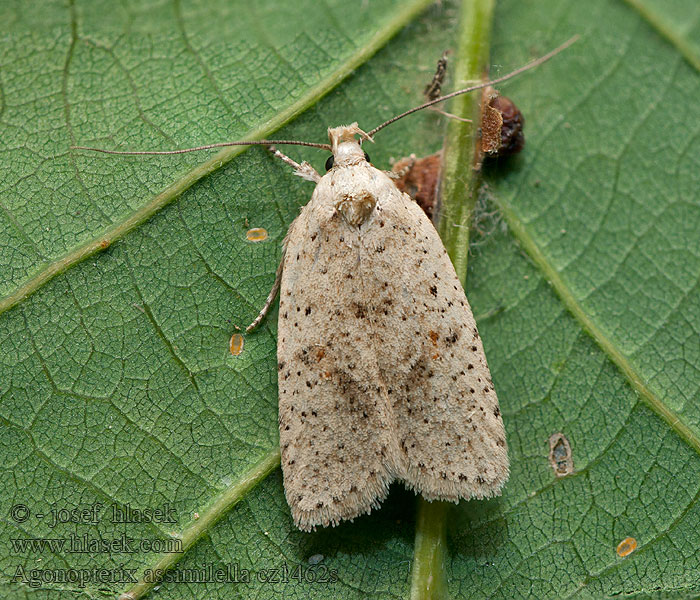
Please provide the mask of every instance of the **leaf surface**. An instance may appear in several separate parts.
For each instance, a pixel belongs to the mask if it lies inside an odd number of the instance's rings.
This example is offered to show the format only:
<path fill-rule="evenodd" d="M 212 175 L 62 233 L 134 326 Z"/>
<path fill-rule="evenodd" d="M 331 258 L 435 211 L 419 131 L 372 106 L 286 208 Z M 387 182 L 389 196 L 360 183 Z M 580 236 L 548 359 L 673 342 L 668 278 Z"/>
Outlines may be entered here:
<path fill-rule="evenodd" d="M 271 287 L 285 230 L 313 189 L 261 149 L 161 157 L 108 157 L 69 150 L 74 143 L 121 149 L 170 149 L 255 135 L 324 142 L 326 127 L 356 120 L 366 129 L 417 103 L 439 55 L 458 38 L 457 5 L 388 2 L 308 4 L 307 8 L 270 3 L 140 4 L 6 4 L 1 10 L 12 31 L 1 39 L 3 173 L 0 206 L 0 372 L 2 479 L 2 595 L 9 598 L 113 598 L 166 557 L 178 576 L 200 582 L 165 581 L 151 595 L 166 598 L 319 598 L 408 597 L 414 537 L 414 496 L 396 485 L 381 511 L 331 530 L 304 535 L 293 528 L 277 464 L 275 310 L 235 357 L 228 350 L 230 335 L 253 320 Z M 489 167 L 469 259 L 468 294 L 479 324 L 508 432 L 513 473 L 501 499 L 463 503 L 450 511 L 444 568 L 451 597 L 601 598 L 624 594 L 678 598 L 700 592 L 697 549 L 700 545 L 700 402 L 698 138 L 700 78 L 687 50 L 634 2 L 526 3 L 505 0 L 496 6 L 491 75 L 503 74 L 579 33 L 582 41 L 548 64 L 502 87 L 526 115 L 527 149 L 504 165 Z M 426 111 L 382 131 L 369 149 L 374 164 L 389 168 L 389 158 L 433 152 L 442 146 L 443 118 Z M 694 49 L 693 3 L 676 0 L 666 13 L 663 3 L 646 2 L 671 22 L 677 39 Z M 575 473 L 558 479 L 550 467 L 548 437 L 559 431 L 571 442 Z M 162 508 L 175 522 L 121 523 L 111 517 L 127 509 Z M 69 522 L 52 526 L 52 510 L 88 508 L 101 503 L 99 523 Z M 82 554 L 65 548 L 86 539 L 135 540 L 130 546 Z M 105 568 L 107 581 L 55 581 L 60 573 Z M 287 153 L 322 170 L 325 152 L 289 147 Z M 63 547 L 18 548 L 16 539 L 66 540 Z M 638 548 L 624 559 L 616 553 L 617 544 L 630 535 Z M 180 537 L 195 543 L 181 554 L 161 552 Z M 267 229 L 268 240 L 253 244 L 245 236 L 253 226 Z M 25 521 L 10 509 L 18 504 L 30 510 Z M 218 502 L 236 502 L 235 508 L 220 515 Z M 411 23 L 375 55 L 402 23 Z M 334 85 L 362 64 L 340 87 Z"/>

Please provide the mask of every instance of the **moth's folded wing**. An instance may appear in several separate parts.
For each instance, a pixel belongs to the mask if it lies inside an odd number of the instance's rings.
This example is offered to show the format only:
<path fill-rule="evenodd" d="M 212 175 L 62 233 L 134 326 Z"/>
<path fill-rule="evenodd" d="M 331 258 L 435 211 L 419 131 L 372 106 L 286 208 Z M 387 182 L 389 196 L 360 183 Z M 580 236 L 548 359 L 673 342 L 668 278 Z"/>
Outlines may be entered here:
<path fill-rule="evenodd" d="M 476 325 L 462 287 L 436 231 L 421 209 L 405 195 L 398 192 L 399 197 L 382 205 L 383 227 L 370 229 L 363 238 L 362 274 L 373 300 L 371 311 L 374 337 L 382 349 L 379 365 L 386 381 L 401 454 L 397 463 L 406 467 L 398 476 L 426 498 L 456 501 L 461 498 L 484 497 L 498 494 L 509 473 L 505 433 L 497 399 Z"/>
<path fill-rule="evenodd" d="M 309 530 L 370 512 L 385 497 L 396 470 L 391 463 L 389 445 L 392 441 L 387 412 L 386 392 L 379 377 L 376 357 L 369 343 L 370 333 L 363 311 L 364 293 L 358 273 L 359 243 L 351 237 L 356 234 L 338 216 L 325 221 L 311 202 L 295 222 L 288 238 L 280 297 L 278 336 L 278 367 L 280 438 L 285 492 L 295 522 L 300 529 Z"/>

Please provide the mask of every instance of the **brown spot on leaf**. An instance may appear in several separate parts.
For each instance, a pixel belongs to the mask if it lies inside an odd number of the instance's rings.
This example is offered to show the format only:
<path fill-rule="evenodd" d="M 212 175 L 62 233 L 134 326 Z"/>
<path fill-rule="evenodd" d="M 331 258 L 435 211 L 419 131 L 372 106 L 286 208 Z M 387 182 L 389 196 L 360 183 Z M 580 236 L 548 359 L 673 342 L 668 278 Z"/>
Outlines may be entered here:
<path fill-rule="evenodd" d="M 413 156 L 401 159 L 394 164 L 392 171 L 400 176 L 395 181 L 396 187 L 401 191 L 406 193 L 422 208 L 429 218 L 432 218 L 437 199 L 441 162 L 441 154 L 437 153 L 426 157 L 417 159 Z"/>
<path fill-rule="evenodd" d="M 549 461 L 557 477 L 563 477 L 572 473 L 574 470 L 572 451 L 569 441 L 563 433 L 555 433 L 550 436 L 549 441 L 550 448 Z"/>
<path fill-rule="evenodd" d="M 525 144 L 523 129 L 524 125 L 524 118 L 521 112 L 509 98 L 502 96 L 492 87 L 488 87 L 483 90 L 481 132 L 481 151 L 489 157 L 504 157 L 520 152 Z"/>

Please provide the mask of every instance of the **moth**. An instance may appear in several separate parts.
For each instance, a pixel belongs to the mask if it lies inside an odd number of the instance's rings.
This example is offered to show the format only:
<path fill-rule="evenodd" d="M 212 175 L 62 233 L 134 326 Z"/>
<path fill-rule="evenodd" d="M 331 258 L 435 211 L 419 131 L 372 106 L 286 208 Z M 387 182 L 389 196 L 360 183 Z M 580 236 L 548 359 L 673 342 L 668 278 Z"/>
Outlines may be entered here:
<path fill-rule="evenodd" d="M 370 512 L 386 497 L 391 483 L 397 479 L 429 500 L 450 500 L 497 495 L 508 477 L 509 469 L 504 427 L 479 334 L 465 293 L 432 222 L 409 196 L 400 191 L 389 176 L 369 163 L 357 137 L 368 137 L 355 123 L 328 129 L 333 160 L 330 170 L 318 180 L 311 199 L 292 224 L 285 239 L 281 274 L 277 356 L 278 364 L 280 439 L 285 492 L 296 525 L 305 531 Z"/>
<path fill-rule="evenodd" d="M 498 495 L 509 474 L 505 432 L 496 395 L 477 328 L 465 293 L 432 222 L 412 199 L 397 188 L 391 176 L 373 166 L 361 145 L 378 131 L 402 117 L 462 93 L 497 83 L 544 62 L 575 41 L 571 40 L 558 49 L 501 78 L 434 99 L 393 118 L 366 134 L 357 124 L 328 128 L 329 144 L 289 141 L 239 141 L 166 152 L 121 152 L 79 147 L 114 154 L 170 154 L 233 145 L 308 145 L 331 150 L 323 177 L 306 162 L 298 164 L 275 148 L 274 154 L 295 168 L 296 174 L 317 184 L 311 198 L 288 229 L 274 285 L 260 313 L 246 331 L 251 332 L 267 314 L 279 290 L 278 363 L 280 445 L 285 495 L 297 528 L 306 531 L 352 519 L 378 507 L 395 479 L 430 500 L 456 501 Z"/>

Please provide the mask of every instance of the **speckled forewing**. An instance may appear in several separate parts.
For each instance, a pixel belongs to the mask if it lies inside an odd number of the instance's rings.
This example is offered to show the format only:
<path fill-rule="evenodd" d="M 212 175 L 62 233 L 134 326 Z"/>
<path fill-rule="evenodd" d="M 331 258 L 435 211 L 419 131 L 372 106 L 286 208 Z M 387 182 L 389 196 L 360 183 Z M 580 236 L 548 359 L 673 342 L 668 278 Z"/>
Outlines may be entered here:
<path fill-rule="evenodd" d="M 370 302 L 366 310 L 376 348 L 380 372 L 386 385 L 401 455 L 396 463 L 405 467 L 398 476 L 428 499 L 456 500 L 463 498 L 490 496 L 499 492 L 509 473 L 505 434 L 498 403 L 475 322 L 464 292 L 438 234 L 421 209 L 407 196 L 394 188 L 394 192 L 385 194 L 370 221 L 364 226 L 359 273 Z"/>
<path fill-rule="evenodd" d="M 385 174 L 365 163 L 333 170 L 321 179 L 309 204 L 289 230 L 281 287 L 278 341 L 280 435 L 285 491 L 296 524 L 304 531 L 369 512 L 385 496 L 392 480 L 397 476 L 428 499 L 454 500 L 498 494 L 509 473 L 503 424 L 479 335 L 463 290 L 436 231 L 421 209 L 397 188 Z"/>
<path fill-rule="evenodd" d="M 386 496 L 389 485 L 396 475 L 389 455 L 396 452 L 396 442 L 387 413 L 386 393 L 378 369 L 376 355 L 371 346 L 372 333 L 362 305 L 366 290 L 357 272 L 361 251 L 357 228 L 350 227 L 333 207 L 326 183 L 318 186 L 312 199 L 291 227 L 288 237 L 280 295 L 278 343 L 279 419 L 285 493 L 297 526 L 303 530 L 324 526 L 368 512 Z"/>

